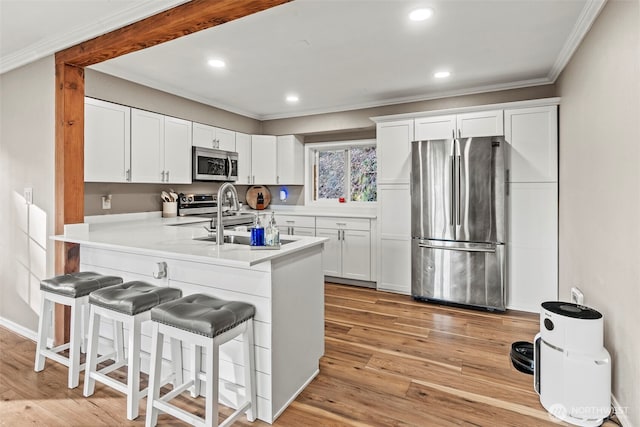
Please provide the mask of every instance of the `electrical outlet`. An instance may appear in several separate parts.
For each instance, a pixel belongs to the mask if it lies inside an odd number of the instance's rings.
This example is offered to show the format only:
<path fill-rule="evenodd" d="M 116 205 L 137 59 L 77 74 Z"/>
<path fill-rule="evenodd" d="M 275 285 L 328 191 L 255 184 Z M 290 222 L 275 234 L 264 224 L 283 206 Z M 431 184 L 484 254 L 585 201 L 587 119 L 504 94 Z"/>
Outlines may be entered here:
<path fill-rule="evenodd" d="M 111 201 L 112 197 L 110 193 L 109 195 L 103 196 L 102 197 L 102 208 L 103 210 L 107 210 L 111 209 Z"/>
<path fill-rule="evenodd" d="M 28 187 L 24 188 L 24 197 L 26 204 L 32 204 L 33 202 L 33 190 L 31 187 Z"/>
<path fill-rule="evenodd" d="M 572 302 L 579 305 L 583 305 L 584 301 L 584 296 L 580 289 L 576 287 L 572 287 L 571 290 L 571 302 Z"/>

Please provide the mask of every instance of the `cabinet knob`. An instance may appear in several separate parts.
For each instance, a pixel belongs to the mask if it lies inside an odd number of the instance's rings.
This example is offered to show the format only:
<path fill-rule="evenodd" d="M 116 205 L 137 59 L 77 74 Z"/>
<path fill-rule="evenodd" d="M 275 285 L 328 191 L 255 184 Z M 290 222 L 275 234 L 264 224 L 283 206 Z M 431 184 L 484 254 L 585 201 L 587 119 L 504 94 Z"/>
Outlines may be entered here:
<path fill-rule="evenodd" d="M 162 279 L 167 277 L 167 263 L 165 262 L 160 262 L 156 263 L 157 271 L 153 273 L 153 277 L 156 279 Z"/>

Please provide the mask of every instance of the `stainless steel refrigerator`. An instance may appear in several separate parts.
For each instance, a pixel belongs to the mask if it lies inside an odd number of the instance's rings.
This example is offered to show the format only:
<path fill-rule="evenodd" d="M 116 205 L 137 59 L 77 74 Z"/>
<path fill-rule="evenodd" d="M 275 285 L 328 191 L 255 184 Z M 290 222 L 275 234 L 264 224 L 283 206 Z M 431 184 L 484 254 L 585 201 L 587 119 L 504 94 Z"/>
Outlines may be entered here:
<path fill-rule="evenodd" d="M 504 311 L 506 282 L 505 251 L 506 231 L 504 143 L 503 137 L 476 137 L 451 140 L 436 140 L 414 141 L 412 145 L 411 195 L 412 205 L 412 297 L 419 300 L 470 306 L 492 310 Z"/>

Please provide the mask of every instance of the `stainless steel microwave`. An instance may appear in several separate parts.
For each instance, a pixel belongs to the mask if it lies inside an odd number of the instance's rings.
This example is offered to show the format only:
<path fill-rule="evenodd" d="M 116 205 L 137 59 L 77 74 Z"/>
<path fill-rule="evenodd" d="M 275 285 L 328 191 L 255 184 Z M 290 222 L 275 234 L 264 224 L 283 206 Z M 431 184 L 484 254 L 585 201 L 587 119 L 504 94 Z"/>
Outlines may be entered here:
<path fill-rule="evenodd" d="M 193 147 L 193 162 L 192 160 L 193 173 L 192 177 L 194 181 L 236 181 L 238 176 L 238 153 L 220 150 L 197 147 Z"/>

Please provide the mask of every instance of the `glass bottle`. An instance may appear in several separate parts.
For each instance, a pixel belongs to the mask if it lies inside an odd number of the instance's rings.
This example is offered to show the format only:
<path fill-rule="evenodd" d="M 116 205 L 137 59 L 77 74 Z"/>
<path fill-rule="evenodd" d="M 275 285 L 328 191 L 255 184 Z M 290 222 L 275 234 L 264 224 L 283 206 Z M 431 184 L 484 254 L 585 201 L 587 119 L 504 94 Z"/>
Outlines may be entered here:
<path fill-rule="evenodd" d="M 250 241 L 251 246 L 264 246 L 265 242 L 265 237 L 264 228 L 262 225 L 259 214 L 257 212 L 254 221 L 254 223 L 251 229 L 251 243 Z"/>

